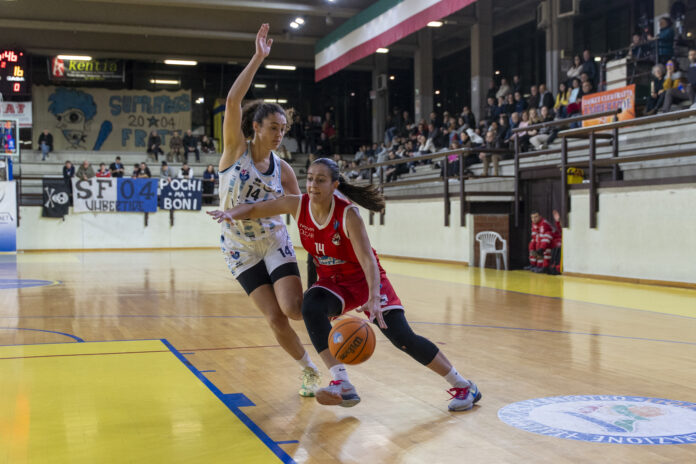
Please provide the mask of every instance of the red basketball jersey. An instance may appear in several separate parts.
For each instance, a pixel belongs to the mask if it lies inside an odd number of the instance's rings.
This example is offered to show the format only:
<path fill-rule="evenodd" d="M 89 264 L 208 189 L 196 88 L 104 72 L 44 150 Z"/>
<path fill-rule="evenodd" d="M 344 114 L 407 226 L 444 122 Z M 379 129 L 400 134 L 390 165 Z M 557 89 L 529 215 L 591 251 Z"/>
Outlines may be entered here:
<path fill-rule="evenodd" d="M 303 194 L 297 217 L 297 221 L 302 245 L 308 253 L 314 257 L 319 278 L 342 277 L 347 280 L 364 275 L 348 235 L 345 222 L 347 210 L 357 207 L 346 200 L 334 195 L 330 213 L 324 224 L 318 224 L 312 215 L 309 204 L 310 200 L 308 194 Z M 376 254 L 373 248 L 374 254 L 377 260 L 380 273 L 384 273 Z"/>

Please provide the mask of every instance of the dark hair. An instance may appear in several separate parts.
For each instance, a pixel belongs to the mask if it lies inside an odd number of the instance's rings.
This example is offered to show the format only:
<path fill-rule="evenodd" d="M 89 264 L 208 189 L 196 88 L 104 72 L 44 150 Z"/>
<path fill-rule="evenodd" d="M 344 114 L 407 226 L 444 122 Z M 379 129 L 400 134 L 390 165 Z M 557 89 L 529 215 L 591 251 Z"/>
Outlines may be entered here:
<path fill-rule="evenodd" d="M 286 122 L 291 121 L 295 111 L 289 110 L 287 112 L 279 105 L 275 103 L 268 103 L 261 100 L 255 100 L 245 105 L 242 110 L 242 117 L 241 128 L 245 138 L 250 138 L 254 136 L 253 123 L 254 121 L 260 124 L 262 124 L 264 118 L 276 113 L 280 114 L 286 118 Z"/>
<path fill-rule="evenodd" d="M 339 169 L 336 162 L 328 158 L 318 158 L 311 165 L 321 164 L 327 167 L 331 174 L 331 181 L 339 181 L 338 190 L 353 202 L 371 211 L 379 212 L 383 210 L 385 206 L 385 202 L 384 198 L 375 185 L 357 186 L 347 182 L 343 176 L 339 173 Z"/>

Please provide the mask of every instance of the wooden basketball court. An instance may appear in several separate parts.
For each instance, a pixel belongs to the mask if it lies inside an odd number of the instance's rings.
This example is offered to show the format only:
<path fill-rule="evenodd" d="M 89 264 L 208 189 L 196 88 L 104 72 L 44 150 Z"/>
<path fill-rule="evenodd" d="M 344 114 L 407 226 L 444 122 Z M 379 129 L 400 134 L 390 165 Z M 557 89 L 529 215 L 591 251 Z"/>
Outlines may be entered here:
<path fill-rule="evenodd" d="M 0 257 L 0 463 L 247 463 L 251 462 L 348 463 L 470 463 L 693 462 L 696 450 L 696 291 L 465 267 L 459 265 L 383 259 L 385 269 L 405 305 L 414 330 L 436 342 L 463 375 L 476 381 L 484 397 L 471 412 L 449 413 L 446 382 L 399 351 L 378 332 L 376 352 L 368 362 L 348 369 L 363 402 L 353 408 L 325 407 L 298 395 L 300 367 L 280 349 L 266 324 L 228 272 L 218 250 L 179 251 L 30 253 Z M 293 324 L 315 361 L 319 361 L 301 321 Z M 331 380 L 322 365 L 323 384 Z"/>

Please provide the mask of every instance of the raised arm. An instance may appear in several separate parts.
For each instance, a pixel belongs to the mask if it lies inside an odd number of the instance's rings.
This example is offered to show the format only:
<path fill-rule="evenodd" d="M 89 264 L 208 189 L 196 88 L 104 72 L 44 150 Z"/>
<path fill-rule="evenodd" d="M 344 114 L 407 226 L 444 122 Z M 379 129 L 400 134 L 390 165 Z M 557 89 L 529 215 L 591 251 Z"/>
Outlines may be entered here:
<path fill-rule="evenodd" d="M 245 138 L 241 128 L 242 118 L 242 101 L 250 87 L 256 73 L 265 58 L 270 52 L 273 39 L 267 39 L 269 24 L 263 24 L 258 31 L 255 44 L 256 50 L 249 63 L 236 79 L 227 96 L 224 121 L 223 126 L 224 148 L 219 164 L 219 170 L 223 171 L 233 164 L 243 153 L 245 149 Z"/>
<path fill-rule="evenodd" d="M 301 199 L 301 195 L 287 195 L 278 199 L 246 204 L 241 204 L 224 211 L 217 210 L 206 212 L 220 223 L 224 221 L 231 222 L 235 220 L 263 218 L 275 216 L 283 214 L 290 214 L 295 215 L 300 204 Z"/>

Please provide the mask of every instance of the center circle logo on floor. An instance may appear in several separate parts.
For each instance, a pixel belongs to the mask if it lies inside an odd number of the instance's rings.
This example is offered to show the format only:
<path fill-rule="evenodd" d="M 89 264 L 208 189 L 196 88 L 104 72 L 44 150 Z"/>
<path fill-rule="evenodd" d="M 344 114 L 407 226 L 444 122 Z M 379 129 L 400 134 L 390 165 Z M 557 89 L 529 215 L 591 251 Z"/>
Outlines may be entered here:
<path fill-rule="evenodd" d="M 532 433 L 561 438 L 599 443 L 645 445 L 696 444 L 696 403 L 692 403 L 667 399 L 630 396 L 579 395 L 581 396 L 562 396 L 532 399 L 506 405 L 498 411 L 498 417 L 507 424 Z"/>

